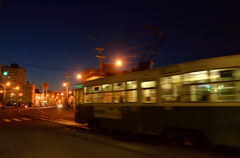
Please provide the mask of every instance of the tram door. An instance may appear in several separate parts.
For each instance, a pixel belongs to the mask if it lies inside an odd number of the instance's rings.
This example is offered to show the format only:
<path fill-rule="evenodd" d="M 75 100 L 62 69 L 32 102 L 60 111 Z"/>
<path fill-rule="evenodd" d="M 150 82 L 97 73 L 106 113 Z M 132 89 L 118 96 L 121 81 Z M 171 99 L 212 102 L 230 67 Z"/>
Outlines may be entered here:
<path fill-rule="evenodd" d="M 77 102 L 76 109 L 77 110 L 75 114 L 75 122 L 78 123 L 83 123 L 83 89 L 79 89 L 77 92 L 76 98 Z"/>

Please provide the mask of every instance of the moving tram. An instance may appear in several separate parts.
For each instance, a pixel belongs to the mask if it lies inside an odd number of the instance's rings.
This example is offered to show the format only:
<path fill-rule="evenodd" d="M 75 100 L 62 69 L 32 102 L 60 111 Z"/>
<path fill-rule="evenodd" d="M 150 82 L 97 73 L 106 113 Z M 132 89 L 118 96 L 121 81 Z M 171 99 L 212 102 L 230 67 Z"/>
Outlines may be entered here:
<path fill-rule="evenodd" d="M 169 137 L 179 138 L 181 140 L 191 139 L 197 142 L 231 146 L 240 147 L 240 55 L 227 56 L 205 59 L 184 63 L 118 75 L 89 81 L 76 85 L 75 89 L 77 110 L 75 119 L 77 123 L 87 123 L 89 127 L 105 128 L 121 130 L 132 132 L 157 134 Z"/>

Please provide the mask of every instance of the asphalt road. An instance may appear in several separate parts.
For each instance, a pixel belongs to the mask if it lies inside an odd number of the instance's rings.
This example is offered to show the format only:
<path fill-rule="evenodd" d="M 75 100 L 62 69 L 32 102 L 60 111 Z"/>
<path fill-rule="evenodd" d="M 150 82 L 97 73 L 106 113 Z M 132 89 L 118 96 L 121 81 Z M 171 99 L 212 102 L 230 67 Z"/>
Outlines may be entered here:
<path fill-rule="evenodd" d="M 64 125 L 58 123 L 50 122 L 46 120 L 36 119 L 34 114 L 35 110 L 30 110 L 31 115 L 23 115 L 19 114 L 17 109 L 0 109 L 0 158 L 55 158 L 53 157 L 62 158 L 156 158 L 199 158 L 238 157 L 238 156 L 230 154 L 212 152 L 199 150 L 194 148 L 173 146 L 159 143 L 155 143 L 157 140 L 133 138 L 134 136 L 114 134 L 104 134 L 104 132 L 96 132 L 92 130 L 88 130 L 84 128 Z"/>

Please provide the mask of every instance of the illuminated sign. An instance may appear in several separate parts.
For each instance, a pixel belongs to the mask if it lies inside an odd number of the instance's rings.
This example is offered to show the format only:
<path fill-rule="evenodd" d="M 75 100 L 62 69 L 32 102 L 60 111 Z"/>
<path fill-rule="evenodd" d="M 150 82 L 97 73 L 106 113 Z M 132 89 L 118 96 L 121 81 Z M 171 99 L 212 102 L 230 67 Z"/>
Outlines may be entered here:
<path fill-rule="evenodd" d="M 83 87 L 82 83 L 81 85 L 76 85 L 76 88 L 83 88 Z"/>

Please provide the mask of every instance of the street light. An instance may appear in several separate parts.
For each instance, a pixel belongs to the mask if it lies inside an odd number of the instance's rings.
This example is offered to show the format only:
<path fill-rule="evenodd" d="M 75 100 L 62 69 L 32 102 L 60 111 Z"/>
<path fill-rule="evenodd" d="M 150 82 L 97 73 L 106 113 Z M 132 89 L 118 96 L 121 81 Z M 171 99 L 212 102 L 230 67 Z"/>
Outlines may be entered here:
<path fill-rule="evenodd" d="M 69 86 L 68 79 L 68 73 L 66 73 L 67 75 L 67 83 L 65 83 L 62 85 L 66 87 L 66 102 L 65 100 L 67 109 L 68 111 L 68 84 Z M 60 94 L 63 95 L 63 93 Z M 63 99 L 63 98 L 62 97 L 62 99 Z"/>
<path fill-rule="evenodd" d="M 72 93 L 68 91 L 70 90 L 68 89 L 69 87 L 69 77 L 70 79 L 69 73 L 65 73 L 66 76 L 65 77 L 67 78 L 67 82 L 62 85 L 65 87 L 66 87 L 66 102 L 67 110 L 69 108 L 68 101 L 69 97 L 69 93 Z M 79 73 L 77 76 L 78 79 L 81 79 L 81 75 Z"/>
<path fill-rule="evenodd" d="M 117 63 L 118 66 L 121 66 L 121 61 L 118 60 Z"/>
<path fill-rule="evenodd" d="M 3 106 L 5 107 L 6 91 L 6 87 L 10 85 L 10 82 L 8 82 L 4 84 L 2 83 L 0 83 L 1 86 L 3 86 L 4 90 L 0 92 L 2 93 L 3 91 Z"/>
<path fill-rule="evenodd" d="M 20 104 L 19 99 L 19 87 L 17 86 L 16 88 L 17 92 L 17 96 L 16 94 L 17 100 L 17 107 L 19 107 L 19 102 Z"/>

